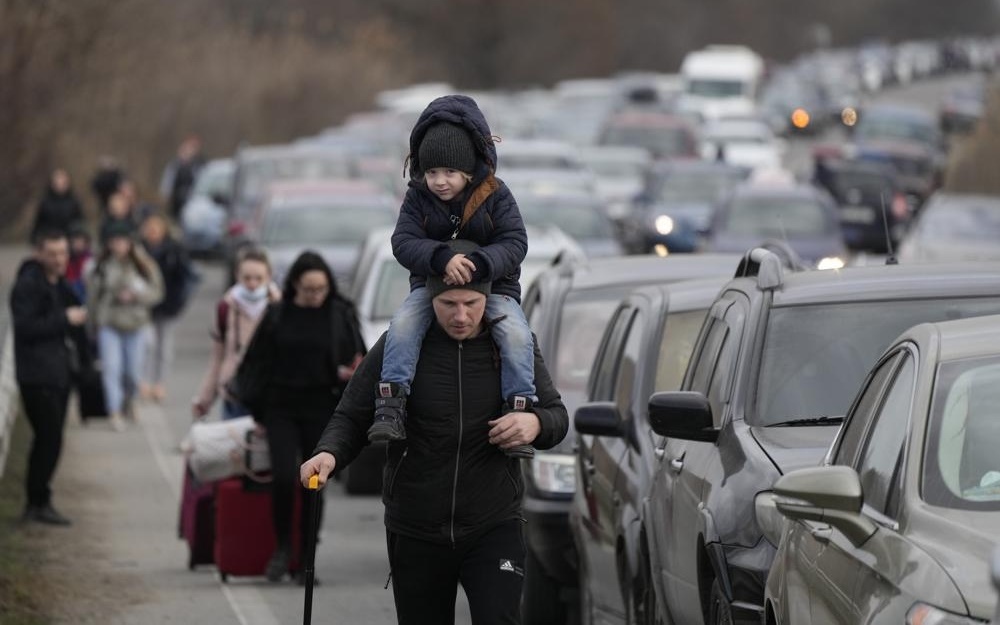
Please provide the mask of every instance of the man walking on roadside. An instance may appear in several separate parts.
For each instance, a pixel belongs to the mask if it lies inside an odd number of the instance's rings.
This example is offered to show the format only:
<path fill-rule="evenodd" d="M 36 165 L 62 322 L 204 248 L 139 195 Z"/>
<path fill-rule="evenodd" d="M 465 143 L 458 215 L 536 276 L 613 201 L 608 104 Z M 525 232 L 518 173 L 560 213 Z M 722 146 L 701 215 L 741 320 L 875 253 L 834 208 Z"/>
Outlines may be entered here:
<path fill-rule="evenodd" d="M 383 494 L 390 572 L 399 624 L 453 623 L 458 583 L 466 590 L 474 625 L 520 623 L 520 604 L 524 572 L 524 556 L 522 500 L 524 488 L 519 461 L 503 451 L 520 444 L 546 450 L 561 441 L 568 429 L 568 415 L 536 346 L 534 367 L 537 403 L 504 413 L 498 352 L 490 334 L 492 324 L 506 321 L 483 318 L 490 282 L 447 284 L 436 275 L 426 281 L 436 320 L 423 341 L 407 404 L 406 439 L 389 441 Z M 335 467 L 347 466 L 367 443 L 367 432 L 375 417 L 371 391 L 379 383 L 385 344 L 384 334 L 357 368 L 312 457 L 300 467 L 303 484 L 316 474 L 322 486 Z"/>
<path fill-rule="evenodd" d="M 50 483 L 60 456 L 69 393 L 73 374 L 91 365 L 83 328 L 87 314 L 64 279 L 69 257 L 68 242 L 65 233 L 51 231 L 39 233 L 36 240 L 34 256 L 21 263 L 10 297 L 10 305 L 13 324 L 16 375 L 25 413 L 34 434 L 29 456 L 26 481 L 27 503 L 23 519 L 52 525 L 69 525 L 70 521 L 52 507 Z"/>

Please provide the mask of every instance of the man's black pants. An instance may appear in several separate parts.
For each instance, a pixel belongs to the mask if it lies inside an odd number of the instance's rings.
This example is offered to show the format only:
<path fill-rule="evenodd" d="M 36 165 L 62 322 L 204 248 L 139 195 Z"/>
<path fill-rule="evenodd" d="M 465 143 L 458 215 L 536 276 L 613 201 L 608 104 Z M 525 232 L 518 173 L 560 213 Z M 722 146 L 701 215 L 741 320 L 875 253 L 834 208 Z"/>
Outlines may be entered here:
<path fill-rule="evenodd" d="M 468 597 L 473 625 L 516 625 L 521 623 L 520 607 L 524 570 L 525 546 L 522 533 L 522 521 L 514 520 L 494 527 L 478 538 L 454 546 L 435 543 L 387 532 L 388 548 L 397 618 L 400 625 L 454 625 L 458 583 L 462 585 Z"/>
<path fill-rule="evenodd" d="M 20 392 L 26 417 L 33 431 L 34 435 L 29 454 L 26 481 L 27 502 L 29 506 L 45 506 L 50 504 L 51 496 L 50 483 L 54 474 L 61 452 L 69 392 L 68 388 L 40 386 L 20 386 Z"/>

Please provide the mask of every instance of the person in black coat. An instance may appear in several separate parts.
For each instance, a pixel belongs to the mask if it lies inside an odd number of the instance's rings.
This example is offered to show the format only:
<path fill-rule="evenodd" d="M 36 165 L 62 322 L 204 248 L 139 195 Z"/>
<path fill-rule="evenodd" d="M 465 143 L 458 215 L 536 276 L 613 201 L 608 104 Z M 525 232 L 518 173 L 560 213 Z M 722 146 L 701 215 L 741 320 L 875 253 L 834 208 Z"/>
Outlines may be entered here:
<path fill-rule="evenodd" d="M 186 307 L 194 286 L 192 280 L 196 280 L 187 252 L 183 245 L 170 234 L 167 221 L 160 214 L 152 214 L 143 221 L 140 230 L 142 244 L 158 266 L 164 282 L 164 299 L 150 310 L 152 322 L 148 328 L 146 343 L 145 371 L 139 390 L 141 398 L 163 402 L 166 397 L 165 380 L 168 375 L 174 352 L 174 329 L 176 320 Z"/>
<path fill-rule="evenodd" d="M 299 459 L 315 447 L 326 424 L 336 408 L 344 388 L 365 351 L 354 307 L 339 295 L 333 274 L 326 262 L 315 252 L 305 251 L 295 260 L 287 274 L 281 301 L 270 305 L 256 330 L 237 371 L 236 382 L 238 400 L 266 431 L 272 470 L 272 510 L 277 546 L 267 565 L 266 574 L 269 580 L 278 581 L 288 573 L 293 554 L 292 527 Z M 301 515 L 303 544 L 307 537 L 308 515 Z"/>
<path fill-rule="evenodd" d="M 74 376 L 91 367 L 89 348 L 83 327 L 87 314 L 63 278 L 69 258 L 68 242 L 64 233 L 57 231 L 40 231 L 37 236 L 34 256 L 23 263 L 19 269 L 10 297 L 14 344 L 16 375 L 25 414 L 34 434 L 29 456 L 26 481 L 27 501 L 23 519 L 54 525 L 69 525 L 70 521 L 52 506 L 50 484 L 61 453 L 63 430 L 71 384 Z"/>
<path fill-rule="evenodd" d="M 392 238 L 393 253 L 399 262 L 411 272 L 411 291 L 391 321 L 386 344 L 386 360 L 376 392 L 376 416 L 368 437 L 372 441 L 405 439 L 406 402 L 421 340 L 434 318 L 424 281 L 433 276 L 458 284 L 488 279 L 492 284 L 486 312 L 489 318 L 499 321 L 492 332 L 502 355 L 502 391 L 509 410 L 526 408 L 535 400 L 532 334 L 520 304 L 520 266 L 527 252 L 527 233 L 516 202 L 508 188 L 494 175 L 498 157 L 488 123 L 473 99 L 462 95 L 446 95 L 431 102 L 418 119 L 410 136 L 410 182 Z M 509 453 L 530 459 L 532 448 L 510 448 Z"/>
<path fill-rule="evenodd" d="M 71 229 L 82 224 L 84 219 L 81 205 L 72 189 L 71 180 L 67 172 L 61 168 L 53 171 L 42 198 L 38 206 L 30 237 L 32 244 L 41 232 L 59 232 L 68 235 Z"/>
<path fill-rule="evenodd" d="M 529 409 L 505 413 L 497 355 L 485 309 L 490 283 L 483 281 L 453 286 L 436 277 L 427 280 L 436 321 L 423 339 L 409 401 L 408 438 L 388 443 L 383 492 L 389 563 L 399 624 L 453 623 L 457 586 L 460 582 L 469 600 L 474 624 L 519 623 L 525 551 L 522 535 L 524 484 L 519 460 L 503 451 L 524 444 L 546 450 L 558 444 L 567 434 L 569 417 L 536 345 L 534 349 L 534 367 L 538 401 Z M 303 486 L 315 475 L 323 486 L 334 469 L 347 466 L 367 443 L 366 432 L 375 417 L 368 390 L 378 379 L 385 357 L 385 333 L 357 368 L 313 455 L 299 470 Z"/>

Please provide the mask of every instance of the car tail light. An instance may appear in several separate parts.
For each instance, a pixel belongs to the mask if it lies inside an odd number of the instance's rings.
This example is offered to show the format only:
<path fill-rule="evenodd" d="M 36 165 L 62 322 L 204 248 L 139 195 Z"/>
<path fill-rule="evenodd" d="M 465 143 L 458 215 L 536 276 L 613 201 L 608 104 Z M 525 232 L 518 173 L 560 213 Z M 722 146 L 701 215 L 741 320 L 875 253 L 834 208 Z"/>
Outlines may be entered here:
<path fill-rule="evenodd" d="M 239 236 L 245 234 L 247 230 L 247 226 L 245 222 L 241 221 L 230 221 L 227 227 L 227 234 L 230 236 Z"/>
<path fill-rule="evenodd" d="M 893 197 L 891 207 L 892 216 L 897 220 L 904 220 L 908 218 L 910 214 L 910 206 L 905 195 L 902 193 L 896 192 Z"/>

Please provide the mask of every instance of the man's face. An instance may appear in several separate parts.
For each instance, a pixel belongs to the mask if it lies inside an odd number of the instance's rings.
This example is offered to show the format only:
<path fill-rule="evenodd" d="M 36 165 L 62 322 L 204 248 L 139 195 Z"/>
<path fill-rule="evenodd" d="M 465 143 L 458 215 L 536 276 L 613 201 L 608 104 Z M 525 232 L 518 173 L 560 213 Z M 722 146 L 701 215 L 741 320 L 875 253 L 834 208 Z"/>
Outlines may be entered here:
<path fill-rule="evenodd" d="M 437 321 L 451 338 L 458 340 L 463 340 L 477 336 L 480 331 L 486 303 L 486 296 L 480 292 L 469 289 L 457 288 L 448 290 L 435 297 L 432 302 Z"/>
<path fill-rule="evenodd" d="M 66 238 L 60 238 L 42 241 L 39 246 L 37 252 L 37 256 L 39 261 L 43 266 L 47 275 L 52 276 L 61 276 L 65 274 L 67 268 L 69 256 L 68 242 Z"/>

